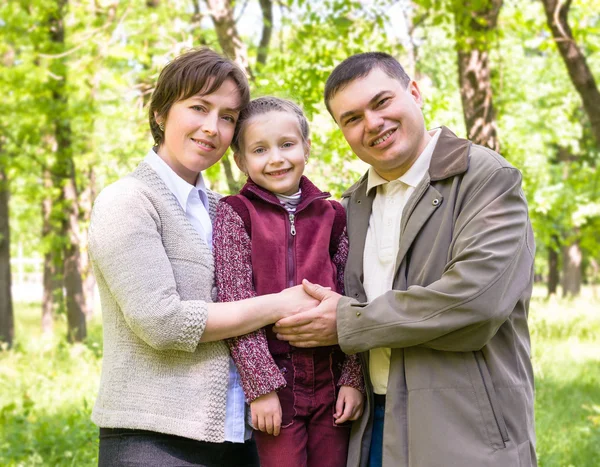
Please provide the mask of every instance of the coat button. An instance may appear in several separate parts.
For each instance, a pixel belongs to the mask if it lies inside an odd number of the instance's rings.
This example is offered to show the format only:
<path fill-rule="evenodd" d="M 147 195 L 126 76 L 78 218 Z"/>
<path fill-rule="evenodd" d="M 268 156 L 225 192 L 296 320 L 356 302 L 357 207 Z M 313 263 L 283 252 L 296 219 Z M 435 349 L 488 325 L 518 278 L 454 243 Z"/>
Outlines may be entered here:
<path fill-rule="evenodd" d="M 359 293 L 355 293 L 354 295 L 357 299 L 359 297 Z"/>
<path fill-rule="evenodd" d="M 434 206 L 438 206 L 440 204 L 440 200 L 438 198 L 434 198 L 436 199 L 433 199 L 432 204 Z"/>
<path fill-rule="evenodd" d="M 357 317 L 360 317 L 361 316 L 361 312 L 359 311 L 357 311 L 356 314 Z"/>

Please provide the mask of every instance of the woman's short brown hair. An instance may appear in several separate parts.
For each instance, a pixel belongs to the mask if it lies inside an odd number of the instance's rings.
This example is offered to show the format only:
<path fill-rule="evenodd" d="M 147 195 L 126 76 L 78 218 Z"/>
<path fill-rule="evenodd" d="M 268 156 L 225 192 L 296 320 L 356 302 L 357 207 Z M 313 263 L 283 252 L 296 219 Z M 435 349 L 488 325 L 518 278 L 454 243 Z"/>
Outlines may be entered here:
<path fill-rule="evenodd" d="M 210 94 L 218 90 L 225 80 L 232 79 L 237 86 L 240 96 L 240 109 L 246 106 L 250 99 L 250 92 L 248 82 L 244 73 L 234 62 L 206 47 L 193 49 L 177 57 L 163 68 L 156 83 L 149 106 L 149 122 L 152 135 L 157 146 L 161 145 L 164 141 L 164 133 L 159 127 L 156 121 L 156 116 L 166 118 L 171 107 L 175 102 L 187 99 L 197 94 L 204 95 Z"/>

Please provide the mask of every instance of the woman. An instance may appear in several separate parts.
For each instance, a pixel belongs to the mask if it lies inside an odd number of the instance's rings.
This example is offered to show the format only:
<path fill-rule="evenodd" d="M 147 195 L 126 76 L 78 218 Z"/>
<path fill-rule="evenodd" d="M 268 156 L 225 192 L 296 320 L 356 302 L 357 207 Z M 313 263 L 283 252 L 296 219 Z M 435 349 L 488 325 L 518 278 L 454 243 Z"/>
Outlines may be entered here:
<path fill-rule="evenodd" d="M 149 111 L 150 126 L 156 145 L 134 172 L 103 190 L 95 202 L 90 229 L 90 253 L 102 300 L 104 335 L 104 356 L 99 395 L 91 418 L 100 428 L 99 465 L 181 466 L 186 465 L 226 466 L 257 465 L 254 445 L 248 441 L 250 431 L 245 427 L 244 398 L 237 373 L 223 339 L 247 333 L 315 304 L 298 286 L 279 293 L 231 303 L 212 303 L 216 297 L 212 251 L 212 220 L 219 196 L 205 187 L 201 172 L 219 161 L 231 143 L 239 110 L 249 102 L 249 88 L 244 74 L 230 61 L 207 48 L 185 53 L 166 66 L 158 78 Z"/>

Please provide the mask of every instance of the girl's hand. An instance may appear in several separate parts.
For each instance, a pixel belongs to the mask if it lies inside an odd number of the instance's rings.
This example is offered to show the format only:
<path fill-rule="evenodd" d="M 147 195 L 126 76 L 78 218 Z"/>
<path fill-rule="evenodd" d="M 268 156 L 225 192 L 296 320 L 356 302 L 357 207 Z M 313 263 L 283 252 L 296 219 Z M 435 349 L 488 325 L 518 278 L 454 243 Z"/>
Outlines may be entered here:
<path fill-rule="evenodd" d="M 282 412 L 280 402 L 277 393 L 273 391 L 257 398 L 250 403 L 252 422 L 254 428 L 272 435 L 279 436 L 282 420 Z"/>
<path fill-rule="evenodd" d="M 341 386 L 336 403 L 336 411 L 334 415 L 335 423 L 339 425 L 347 421 L 357 420 L 362 414 L 363 410 L 363 394 L 358 390 L 349 386 Z"/>

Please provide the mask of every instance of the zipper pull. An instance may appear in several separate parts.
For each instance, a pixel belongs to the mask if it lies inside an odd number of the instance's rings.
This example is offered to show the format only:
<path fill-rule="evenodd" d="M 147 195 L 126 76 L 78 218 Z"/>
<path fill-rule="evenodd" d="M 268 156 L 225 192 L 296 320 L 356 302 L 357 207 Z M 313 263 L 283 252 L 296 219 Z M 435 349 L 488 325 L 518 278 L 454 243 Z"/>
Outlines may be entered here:
<path fill-rule="evenodd" d="M 295 236 L 296 234 L 296 230 L 294 222 L 294 216 L 293 214 L 289 214 L 290 226 L 290 232 L 292 236 Z"/>

